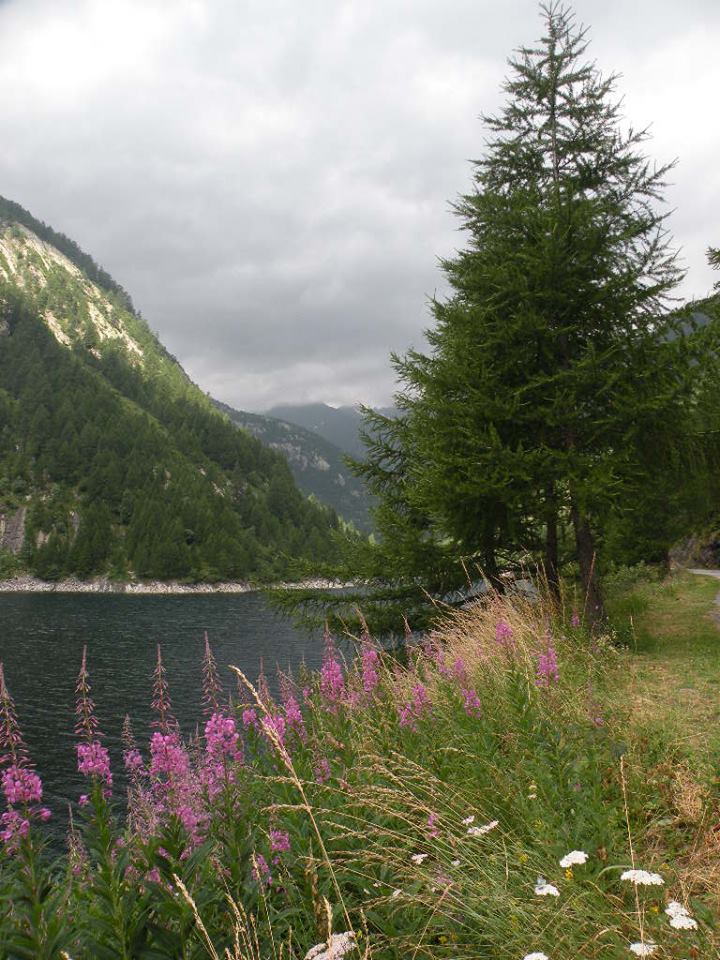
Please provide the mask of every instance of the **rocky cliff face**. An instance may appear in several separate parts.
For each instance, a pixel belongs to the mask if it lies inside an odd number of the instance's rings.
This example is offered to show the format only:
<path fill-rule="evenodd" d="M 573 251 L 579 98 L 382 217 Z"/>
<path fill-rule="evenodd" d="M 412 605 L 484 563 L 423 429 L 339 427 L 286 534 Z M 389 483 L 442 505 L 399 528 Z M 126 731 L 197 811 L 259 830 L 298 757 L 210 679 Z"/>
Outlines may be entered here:
<path fill-rule="evenodd" d="M 21 507 L 14 511 L 7 513 L 0 513 L 0 548 L 1 548 L 16 556 L 19 554 L 23 546 L 25 535 L 25 523 L 27 511 L 27 507 Z"/>

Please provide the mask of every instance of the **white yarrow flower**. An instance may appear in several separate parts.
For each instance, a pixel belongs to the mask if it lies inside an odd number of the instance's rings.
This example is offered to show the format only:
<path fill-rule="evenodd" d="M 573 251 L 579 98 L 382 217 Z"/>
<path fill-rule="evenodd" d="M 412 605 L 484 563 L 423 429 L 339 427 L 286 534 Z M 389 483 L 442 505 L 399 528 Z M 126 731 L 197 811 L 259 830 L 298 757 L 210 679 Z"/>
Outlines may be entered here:
<path fill-rule="evenodd" d="M 481 836 L 486 834 L 497 827 L 499 823 L 497 819 L 484 825 L 476 827 L 472 826 L 467 829 L 467 835 L 472 836 Z"/>
<path fill-rule="evenodd" d="M 588 854 L 583 851 L 575 850 L 569 853 L 560 860 L 559 864 L 562 868 L 567 869 L 575 865 L 581 865 L 586 863 L 588 859 Z"/>
<path fill-rule="evenodd" d="M 651 956 L 658 948 L 657 944 L 651 942 L 647 943 L 643 942 L 637 942 L 631 944 L 629 948 L 631 952 L 640 957 Z"/>
<path fill-rule="evenodd" d="M 356 947 L 354 931 L 331 935 L 327 942 L 316 945 L 310 949 L 306 955 L 304 960 L 340 960 L 347 954 Z"/>
<path fill-rule="evenodd" d="M 455 859 L 451 861 L 451 866 L 456 867 L 460 866 L 461 861 L 459 859 Z"/>
<path fill-rule="evenodd" d="M 676 901 L 671 901 L 664 911 L 668 915 L 670 924 L 674 929 L 687 930 L 695 930 L 698 926 L 697 921 L 690 915 L 688 910 L 680 903 Z"/>
<path fill-rule="evenodd" d="M 414 864 L 421 865 L 428 856 L 428 853 L 418 853 L 413 855 L 412 855 L 411 859 Z"/>
<path fill-rule="evenodd" d="M 522 960 L 549 960 L 548 956 L 542 952 L 534 952 L 526 955 Z"/>
<path fill-rule="evenodd" d="M 547 883 L 543 877 L 538 877 L 534 891 L 537 896 L 548 896 L 559 897 L 559 891 L 557 887 L 551 884 Z"/>
<path fill-rule="evenodd" d="M 659 874 L 637 869 L 633 869 L 623 872 L 620 879 L 631 882 L 636 885 L 664 885 L 664 880 Z"/>
<path fill-rule="evenodd" d="M 474 815 L 471 815 L 462 820 L 462 824 L 465 826 L 468 826 L 474 823 L 475 817 Z"/>
<path fill-rule="evenodd" d="M 402 893 L 401 889 L 395 889 L 392 893 L 392 898 L 398 898 Z"/>
<path fill-rule="evenodd" d="M 681 915 L 676 915 L 671 917 L 669 921 L 671 927 L 681 930 L 696 930 L 698 926 L 697 921 L 686 913 Z"/>

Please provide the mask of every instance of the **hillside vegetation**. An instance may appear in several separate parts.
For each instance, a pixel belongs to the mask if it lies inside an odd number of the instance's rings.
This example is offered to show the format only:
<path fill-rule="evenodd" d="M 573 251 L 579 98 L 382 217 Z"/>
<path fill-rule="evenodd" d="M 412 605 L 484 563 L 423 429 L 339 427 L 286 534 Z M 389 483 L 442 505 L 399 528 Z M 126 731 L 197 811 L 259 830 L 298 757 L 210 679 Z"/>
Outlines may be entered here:
<path fill-rule="evenodd" d="M 17 209 L 5 202 L 0 207 L 0 513 L 1 567 L 7 573 L 21 566 L 48 580 L 70 575 L 211 580 L 284 576 L 298 556 L 317 561 L 332 558 L 331 531 L 338 523 L 335 513 L 307 500 L 296 487 L 285 459 L 221 416 L 154 336 L 143 319 L 132 311 L 127 296 L 65 238 L 59 249 L 53 245 L 58 236 L 26 215 L 10 223 L 1 219 Z M 1 536 L 11 526 L 16 534 L 12 544 Z"/>

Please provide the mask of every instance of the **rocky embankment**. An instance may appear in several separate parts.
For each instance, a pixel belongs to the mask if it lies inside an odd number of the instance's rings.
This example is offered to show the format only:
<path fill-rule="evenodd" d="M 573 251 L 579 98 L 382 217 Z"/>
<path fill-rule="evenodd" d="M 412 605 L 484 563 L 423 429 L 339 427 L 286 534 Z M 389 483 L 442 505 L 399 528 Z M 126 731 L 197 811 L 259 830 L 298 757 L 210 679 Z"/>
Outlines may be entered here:
<path fill-rule="evenodd" d="M 183 583 L 172 581 L 125 582 L 99 578 L 87 581 L 71 578 L 55 581 L 46 581 L 28 575 L 0 581 L 0 593 L 17 592 L 46 593 L 104 593 L 137 595 L 216 594 L 214 593 L 237 594 L 250 592 L 261 588 L 247 582 L 195 583 Z M 321 580 L 312 580 L 294 584 L 282 584 L 282 586 L 302 588 L 321 588 L 325 589 L 340 588 L 348 585 Z"/>

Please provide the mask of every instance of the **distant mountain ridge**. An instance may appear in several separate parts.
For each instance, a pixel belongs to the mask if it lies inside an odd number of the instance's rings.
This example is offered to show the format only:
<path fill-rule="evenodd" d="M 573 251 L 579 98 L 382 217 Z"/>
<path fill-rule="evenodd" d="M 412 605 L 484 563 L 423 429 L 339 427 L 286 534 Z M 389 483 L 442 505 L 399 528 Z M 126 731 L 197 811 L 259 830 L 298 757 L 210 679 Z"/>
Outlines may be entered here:
<path fill-rule="evenodd" d="M 294 424 L 321 436 L 352 457 L 361 460 L 365 458 L 365 447 L 361 440 L 360 433 L 363 423 L 363 417 L 359 408 L 351 406 L 343 406 L 336 408 L 323 403 L 311 403 L 307 404 L 292 404 L 278 405 L 266 411 L 265 415 Z M 395 407 L 377 408 L 379 413 L 389 416 L 398 415 Z"/>
<path fill-rule="evenodd" d="M 231 424 L 212 404 L 152 333 L 122 288 L 72 241 L 43 224 L 16 203 L 0 198 L 0 569 L 18 562 L 46 580 L 71 575 L 204 580 L 270 578 L 288 575 L 295 558 L 324 562 L 333 555 L 331 531 L 339 525 L 334 512 L 310 501 L 297 489 L 285 458 Z"/>
<path fill-rule="evenodd" d="M 352 472 L 345 462 L 345 451 L 317 432 L 272 416 L 238 411 L 227 405 L 215 400 L 216 407 L 239 426 L 247 430 L 271 448 L 280 452 L 286 457 L 296 482 L 302 490 L 335 509 L 340 516 L 349 521 L 360 531 L 368 533 L 373 529 L 369 513 L 371 499 L 362 482 Z"/>

